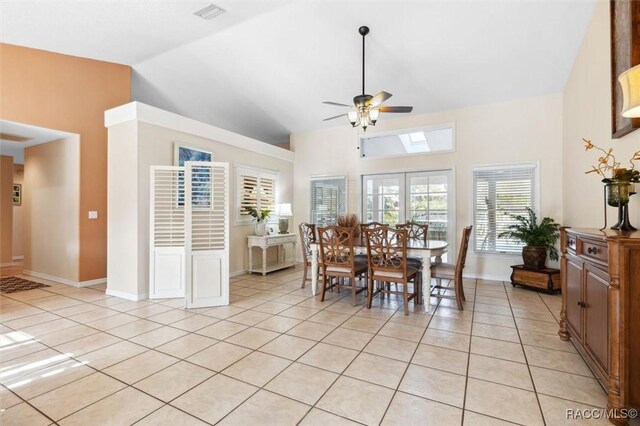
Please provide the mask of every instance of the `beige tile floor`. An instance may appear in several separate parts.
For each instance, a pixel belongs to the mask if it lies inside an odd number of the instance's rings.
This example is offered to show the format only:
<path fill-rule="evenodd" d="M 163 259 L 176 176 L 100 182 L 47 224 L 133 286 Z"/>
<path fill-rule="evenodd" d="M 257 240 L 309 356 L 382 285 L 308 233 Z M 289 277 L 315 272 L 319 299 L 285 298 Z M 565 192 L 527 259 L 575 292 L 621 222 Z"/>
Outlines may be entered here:
<path fill-rule="evenodd" d="M 365 309 L 363 296 L 355 308 L 348 293 L 331 293 L 325 302 L 311 296 L 309 287 L 300 290 L 301 272 L 298 268 L 266 276 L 244 275 L 232 279 L 230 307 L 183 310 L 179 300 L 129 301 L 104 295 L 104 285 L 80 289 L 62 285 L 0 296 L 0 423 L 4 425 L 123 425 L 127 424 L 158 425 L 224 424 L 229 425 L 431 425 L 572 424 L 565 419 L 565 408 L 605 407 L 607 397 L 571 343 L 561 341 L 557 335 L 560 298 L 521 289 L 504 283 L 467 279 L 465 285 L 468 299 L 462 312 L 447 301 L 425 307 L 410 305 L 411 314 L 404 317 L 399 299 L 376 299 L 372 310 Z M 607 423 L 591 420 L 587 424 Z"/>

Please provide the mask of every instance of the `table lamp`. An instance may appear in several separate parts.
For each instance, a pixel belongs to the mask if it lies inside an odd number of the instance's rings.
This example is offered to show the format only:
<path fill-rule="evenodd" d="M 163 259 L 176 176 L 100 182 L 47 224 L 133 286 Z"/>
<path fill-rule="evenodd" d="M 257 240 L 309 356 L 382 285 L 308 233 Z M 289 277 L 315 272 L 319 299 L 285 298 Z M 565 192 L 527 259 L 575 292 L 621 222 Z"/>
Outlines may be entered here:
<path fill-rule="evenodd" d="M 622 116 L 631 118 L 640 117 L 640 65 L 636 65 L 620 75 L 618 79 L 623 91 L 623 99 Z"/>
<path fill-rule="evenodd" d="M 287 234 L 289 225 L 289 217 L 293 216 L 291 205 L 290 203 L 282 203 L 277 206 L 277 214 L 279 217 L 279 234 Z"/>

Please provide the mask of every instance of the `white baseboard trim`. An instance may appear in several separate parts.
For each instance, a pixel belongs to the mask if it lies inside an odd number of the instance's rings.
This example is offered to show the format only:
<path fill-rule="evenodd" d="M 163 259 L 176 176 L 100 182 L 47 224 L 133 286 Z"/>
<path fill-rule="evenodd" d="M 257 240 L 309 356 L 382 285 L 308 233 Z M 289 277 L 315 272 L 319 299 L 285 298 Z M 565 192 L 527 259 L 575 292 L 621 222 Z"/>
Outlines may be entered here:
<path fill-rule="evenodd" d="M 102 278 L 80 282 L 60 277 L 50 275 L 38 272 L 27 270 L 23 270 L 23 274 L 63 284 L 79 288 L 93 285 L 105 283 L 107 282 L 107 278 Z"/>
<path fill-rule="evenodd" d="M 23 274 L 32 276 L 38 278 L 44 279 L 55 282 L 75 287 L 79 287 L 79 282 L 60 277 L 50 275 L 38 272 L 27 270 L 23 270 Z"/>
<path fill-rule="evenodd" d="M 15 260 L 24 260 L 24 256 L 13 256 L 12 259 Z"/>
<path fill-rule="evenodd" d="M 230 278 L 231 278 L 242 275 L 247 273 L 248 271 L 247 269 L 243 269 L 243 270 L 236 271 L 229 274 Z"/>
<path fill-rule="evenodd" d="M 82 281 L 78 283 L 78 287 L 83 287 L 107 283 L 107 276 L 103 278 L 94 279 L 92 280 Z"/>
<path fill-rule="evenodd" d="M 510 274 L 505 276 L 499 275 L 493 275 L 471 274 L 463 274 L 463 278 L 474 279 L 484 280 L 489 281 L 502 281 L 510 283 L 511 282 L 510 278 Z"/>
<path fill-rule="evenodd" d="M 106 295 L 116 297 L 133 301 L 137 301 L 144 300 L 148 299 L 148 294 L 136 294 L 125 292 L 115 290 L 107 288 L 106 291 Z"/>

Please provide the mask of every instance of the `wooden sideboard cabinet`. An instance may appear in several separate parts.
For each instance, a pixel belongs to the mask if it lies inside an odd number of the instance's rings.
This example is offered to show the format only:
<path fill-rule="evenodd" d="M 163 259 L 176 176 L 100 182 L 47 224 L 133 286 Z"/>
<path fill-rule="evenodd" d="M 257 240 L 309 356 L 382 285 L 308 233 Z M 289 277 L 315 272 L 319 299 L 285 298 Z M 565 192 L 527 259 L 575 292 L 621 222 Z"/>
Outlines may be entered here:
<path fill-rule="evenodd" d="M 572 339 L 577 348 L 608 394 L 608 409 L 615 410 L 616 418 L 610 419 L 612 423 L 623 425 L 627 423 L 623 409 L 640 408 L 640 232 L 620 232 L 611 230 L 579 229 L 563 228 L 561 234 L 562 259 L 561 264 L 562 304 L 559 336 L 564 340 Z"/>

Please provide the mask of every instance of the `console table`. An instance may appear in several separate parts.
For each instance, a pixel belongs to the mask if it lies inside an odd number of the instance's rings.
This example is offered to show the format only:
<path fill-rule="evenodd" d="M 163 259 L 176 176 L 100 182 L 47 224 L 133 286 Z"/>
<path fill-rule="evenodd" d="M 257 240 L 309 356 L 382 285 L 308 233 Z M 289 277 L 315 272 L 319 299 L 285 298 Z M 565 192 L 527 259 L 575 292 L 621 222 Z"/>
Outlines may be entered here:
<path fill-rule="evenodd" d="M 295 266 L 295 261 L 286 259 L 286 251 L 283 244 L 293 244 L 295 248 L 297 241 L 297 234 L 274 234 L 272 235 L 259 236 L 255 235 L 248 236 L 249 264 L 248 273 L 256 272 L 265 275 L 270 272 Z M 262 249 L 262 263 L 260 268 L 254 268 L 253 261 L 253 247 L 258 247 Z M 277 247 L 277 263 L 271 265 L 267 265 L 267 251 L 269 247 Z"/>

